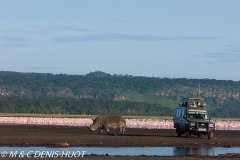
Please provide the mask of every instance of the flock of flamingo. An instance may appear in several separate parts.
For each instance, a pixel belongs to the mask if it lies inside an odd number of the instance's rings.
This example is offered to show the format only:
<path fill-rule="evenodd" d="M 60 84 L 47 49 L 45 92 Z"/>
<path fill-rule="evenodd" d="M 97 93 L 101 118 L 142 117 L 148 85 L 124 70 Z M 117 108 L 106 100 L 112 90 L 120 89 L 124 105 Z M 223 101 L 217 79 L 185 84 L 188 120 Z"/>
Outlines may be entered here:
<path fill-rule="evenodd" d="M 50 125 L 71 126 L 88 126 L 93 123 L 91 118 L 50 118 L 30 117 L 0 117 L 0 125 Z M 174 129 L 173 126 L 173 120 L 152 119 L 126 119 L 126 126 L 129 128 L 137 128 L 156 129 Z M 240 130 L 240 121 L 238 120 L 212 120 L 215 124 L 215 129 L 218 130 Z"/>

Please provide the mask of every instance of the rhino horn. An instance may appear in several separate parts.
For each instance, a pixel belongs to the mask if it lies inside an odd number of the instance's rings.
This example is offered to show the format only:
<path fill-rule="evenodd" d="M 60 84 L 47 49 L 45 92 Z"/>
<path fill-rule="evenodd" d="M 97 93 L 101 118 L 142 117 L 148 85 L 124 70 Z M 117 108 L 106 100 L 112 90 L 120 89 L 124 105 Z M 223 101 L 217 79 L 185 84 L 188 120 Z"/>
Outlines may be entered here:
<path fill-rule="evenodd" d="M 91 124 L 90 126 L 86 126 L 90 131 L 94 131 L 91 129 Z"/>

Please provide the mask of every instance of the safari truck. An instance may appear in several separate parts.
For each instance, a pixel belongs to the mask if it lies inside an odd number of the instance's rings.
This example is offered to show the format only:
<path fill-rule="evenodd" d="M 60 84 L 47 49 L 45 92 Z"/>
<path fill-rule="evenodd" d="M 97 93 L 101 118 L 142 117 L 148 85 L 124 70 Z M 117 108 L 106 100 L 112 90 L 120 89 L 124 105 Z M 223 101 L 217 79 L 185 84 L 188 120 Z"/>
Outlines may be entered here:
<path fill-rule="evenodd" d="M 185 134 L 188 139 L 191 135 L 197 135 L 199 138 L 203 135 L 208 135 L 208 139 L 214 138 L 213 137 L 213 133 L 215 129 L 215 124 L 211 121 L 209 116 L 207 112 L 204 108 L 206 104 L 204 102 L 203 104 L 204 100 L 203 98 L 183 98 L 183 102 L 177 106 L 174 115 L 173 120 L 174 124 L 174 128 L 176 128 L 176 132 L 178 137 L 181 137 L 182 134 Z"/>

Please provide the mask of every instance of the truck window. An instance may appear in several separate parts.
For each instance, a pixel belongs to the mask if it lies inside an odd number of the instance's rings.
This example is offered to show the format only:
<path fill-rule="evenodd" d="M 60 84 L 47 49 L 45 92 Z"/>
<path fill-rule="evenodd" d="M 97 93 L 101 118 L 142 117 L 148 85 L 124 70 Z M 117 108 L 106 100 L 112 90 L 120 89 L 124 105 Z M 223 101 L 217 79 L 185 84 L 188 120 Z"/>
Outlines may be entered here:
<path fill-rule="evenodd" d="M 193 119 L 208 119 L 208 116 L 206 112 L 201 112 L 193 111 L 189 111 L 188 116 L 188 118 Z"/>
<path fill-rule="evenodd" d="M 178 112 L 178 108 L 175 113 L 175 118 L 177 118 Z"/>
<path fill-rule="evenodd" d="M 181 110 L 180 108 L 177 116 L 178 116 L 179 119 L 181 116 Z"/>
<path fill-rule="evenodd" d="M 182 109 L 182 112 L 181 117 L 182 119 L 185 114 L 185 109 Z"/>
<path fill-rule="evenodd" d="M 178 108 L 176 111 L 175 117 L 178 118 L 180 117 L 180 111 L 182 111 Z"/>

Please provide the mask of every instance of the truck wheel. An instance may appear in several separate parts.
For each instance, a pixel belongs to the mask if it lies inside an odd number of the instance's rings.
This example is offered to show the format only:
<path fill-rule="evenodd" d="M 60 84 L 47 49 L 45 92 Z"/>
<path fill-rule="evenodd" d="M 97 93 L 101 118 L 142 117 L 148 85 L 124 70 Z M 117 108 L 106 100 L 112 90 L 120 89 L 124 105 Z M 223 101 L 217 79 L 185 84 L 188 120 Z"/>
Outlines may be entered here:
<path fill-rule="evenodd" d="M 179 137 L 181 137 L 181 132 L 179 128 L 179 126 L 177 126 L 176 130 L 178 138 Z"/>
<path fill-rule="evenodd" d="M 191 135 L 188 130 L 188 125 L 185 129 L 186 134 L 185 132 L 186 135 L 186 138 L 189 138 Z"/>
<path fill-rule="evenodd" d="M 209 132 L 208 135 L 208 139 L 212 139 L 213 137 L 213 132 Z"/>
<path fill-rule="evenodd" d="M 202 136 L 202 134 L 198 133 L 197 136 L 199 138 L 203 137 Z"/>

